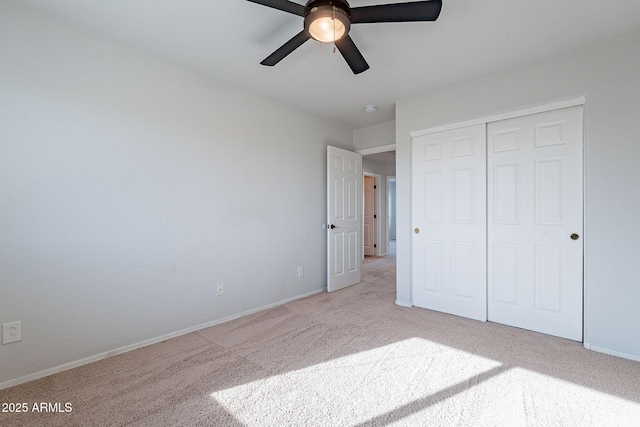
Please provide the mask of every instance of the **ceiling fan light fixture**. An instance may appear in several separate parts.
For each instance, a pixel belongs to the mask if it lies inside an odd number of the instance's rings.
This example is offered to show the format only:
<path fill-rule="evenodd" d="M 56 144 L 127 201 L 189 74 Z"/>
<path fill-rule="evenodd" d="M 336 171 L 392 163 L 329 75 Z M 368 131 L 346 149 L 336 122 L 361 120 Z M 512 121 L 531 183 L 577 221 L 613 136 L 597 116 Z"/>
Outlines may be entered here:
<path fill-rule="evenodd" d="M 346 13 L 341 9 L 334 6 L 320 6 L 312 8 L 305 18 L 304 23 L 305 31 L 314 39 L 321 42 L 331 43 L 341 39 L 349 32 L 350 26 L 350 20 Z"/>
<path fill-rule="evenodd" d="M 305 28 L 277 49 L 259 64 L 267 66 L 274 66 L 310 39 L 327 43 L 334 43 L 333 52 L 339 51 L 354 74 L 359 74 L 370 68 L 367 62 L 353 40 L 349 35 L 351 24 L 435 21 L 440 13 L 443 0 L 431 0 L 413 1 L 365 6 L 352 8 L 347 0 L 308 0 L 304 6 L 291 0 L 248 0 L 248 1 L 303 17 Z"/>

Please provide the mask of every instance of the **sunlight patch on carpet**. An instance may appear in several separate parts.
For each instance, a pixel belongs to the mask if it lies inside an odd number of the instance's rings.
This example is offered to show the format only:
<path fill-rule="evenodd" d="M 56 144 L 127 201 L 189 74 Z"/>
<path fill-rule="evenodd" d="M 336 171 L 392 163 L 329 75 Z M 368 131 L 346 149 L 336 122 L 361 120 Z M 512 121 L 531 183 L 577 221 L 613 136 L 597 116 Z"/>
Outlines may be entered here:
<path fill-rule="evenodd" d="M 512 425 L 573 425 L 577 426 L 594 425 L 640 425 L 640 404 L 582 385 L 522 368 L 514 367 L 508 371 L 478 386 L 478 391 L 484 395 L 494 395 L 494 401 L 478 412 L 477 425 L 495 425 L 496 421 L 510 420 Z"/>
<path fill-rule="evenodd" d="M 246 425 L 279 425 L 292 423 L 314 425 L 336 423 L 344 425 L 365 422 L 377 417 L 392 417 L 397 408 L 409 408 L 416 402 L 421 402 L 416 409 L 421 411 L 430 396 L 440 395 L 435 405 L 449 398 L 443 394 L 454 386 L 470 382 L 462 388 L 466 390 L 477 386 L 472 379 L 500 366 L 499 362 L 419 338 L 412 338 L 389 345 L 337 358 L 299 370 L 290 371 L 263 379 L 212 393 L 211 396 L 231 414 Z"/>

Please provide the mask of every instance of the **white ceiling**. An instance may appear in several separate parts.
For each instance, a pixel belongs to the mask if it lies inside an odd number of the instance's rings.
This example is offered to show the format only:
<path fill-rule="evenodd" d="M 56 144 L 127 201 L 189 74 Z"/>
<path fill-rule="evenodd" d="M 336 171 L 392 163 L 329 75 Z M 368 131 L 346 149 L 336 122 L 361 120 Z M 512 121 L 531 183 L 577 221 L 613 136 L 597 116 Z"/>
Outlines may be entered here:
<path fill-rule="evenodd" d="M 640 0 L 444 0 L 441 15 L 436 22 L 413 23 L 360 24 L 352 26 L 350 34 L 372 68 L 359 75 L 353 75 L 339 53 L 332 54 L 332 47 L 311 40 L 274 67 L 263 67 L 258 63 L 303 28 L 301 17 L 242 0 L 17 0 L 23 3 L 54 13 L 140 48 L 150 51 L 230 84 L 246 88 L 300 109 L 355 129 L 394 119 L 394 102 L 480 76 L 520 66 L 631 35 L 640 33 Z M 350 0 L 351 7 L 388 3 L 383 0 Z M 364 107 L 370 103 L 379 107 L 376 113 L 364 113 Z"/>

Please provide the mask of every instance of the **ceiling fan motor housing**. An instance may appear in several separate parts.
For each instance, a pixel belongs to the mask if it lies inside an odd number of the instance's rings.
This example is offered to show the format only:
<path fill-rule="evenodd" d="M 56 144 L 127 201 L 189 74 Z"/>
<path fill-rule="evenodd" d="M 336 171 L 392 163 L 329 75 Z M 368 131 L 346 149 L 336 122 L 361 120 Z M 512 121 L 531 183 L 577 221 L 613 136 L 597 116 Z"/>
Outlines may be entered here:
<path fill-rule="evenodd" d="M 304 18 L 304 30 L 308 35 L 316 40 L 323 42 L 328 40 L 323 40 L 316 35 L 313 30 L 312 25 L 316 20 L 324 18 L 334 19 L 340 22 L 344 27 L 344 33 L 342 37 L 346 36 L 349 32 L 351 23 L 350 16 L 350 8 L 348 2 L 341 0 L 311 0 L 306 5 L 306 9 L 307 11 Z"/>
<path fill-rule="evenodd" d="M 334 6 L 346 12 L 350 17 L 350 6 L 346 0 L 311 0 L 306 3 L 305 7 L 309 10 L 315 7 L 324 6 Z"/>

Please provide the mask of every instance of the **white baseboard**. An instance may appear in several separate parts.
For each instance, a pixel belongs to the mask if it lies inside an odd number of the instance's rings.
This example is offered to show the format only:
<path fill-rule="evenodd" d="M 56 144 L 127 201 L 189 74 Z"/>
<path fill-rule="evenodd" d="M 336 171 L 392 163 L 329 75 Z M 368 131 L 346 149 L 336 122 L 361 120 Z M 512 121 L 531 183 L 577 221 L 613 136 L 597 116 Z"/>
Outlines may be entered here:
<path fill-rule="evenodd" d="M 588 343 L 584 343 L 584 348 L 597 352 L 615 356 L 631 360 L 640 362 L 640 356 L 628 354 L 608 349 L 602 348 L 596 346 L 592 346 Z"/>
<path fill-rule="evenodd" d="M 396 299 L 395 304 L 403 307 L 407 307 L 409 308 L 414 306 L 410 303 L 408 303 L 401 301 L 397 300 Z"/>
<path fill-rule="evenodd" d="M 71 369 L 110 357 L 137 349 L 186 334 L 223 323 L 261 311 L 283 305 L 290 302 L 324 292 L 324 288 L 277 302 L 239 313 L 202 324 L 153 338 L 119 348 L 75 361 L 17 378 L 5 381 L 0 383 L 0 390 L 18 385 Z"/>

